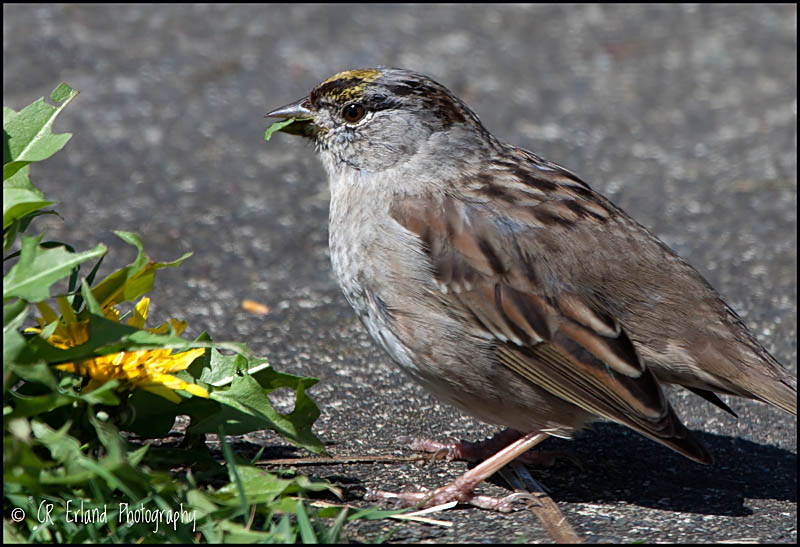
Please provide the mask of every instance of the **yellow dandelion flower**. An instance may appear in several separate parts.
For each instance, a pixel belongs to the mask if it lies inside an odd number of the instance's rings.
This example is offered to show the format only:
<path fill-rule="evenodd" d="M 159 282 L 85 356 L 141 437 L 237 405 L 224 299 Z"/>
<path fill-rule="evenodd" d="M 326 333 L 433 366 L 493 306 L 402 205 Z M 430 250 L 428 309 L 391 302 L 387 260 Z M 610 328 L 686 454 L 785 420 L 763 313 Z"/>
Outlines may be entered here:
<path fill-rule="evenodd" d="M 123 389 L 141 388 L 159 395 L 177 403 L 182 399 L 173 390 L 184 390 L 196 396 L 208 398 L 208 390 L 198 385 L 187 382 L 173 375 L 187 368 L 193 361 L 204 353 L 205 349 L 199 348 L 173 355 L 171 349 L 143 350 L 110 354 L 78 362 L 55 365 L 57 369 L 91 378 L 84 390 L 91 391 L 113 379 L 119 380 Z M 80 345 L 88 340 L 88 320 L 79 321 L 66 297 L 58 297 L 61 320 L 46 303 L 36 304 L 42 316 L 39 320 L 40 328 L 25 329 L 30 332 L 41 332 L 46 325 L 57 322 L 55 329 L 48 339 L 51 344 L 64 349 Z M 149 298 L 143 297 L 136 305 L 128 324 L 137 328 L 144 328 L 149 306 Z M 119 322 L 119 313 L 112 305 L 103 310 L 107 319 Z M 186 328 L 186 322 L 171 320 L 170 323 L 178 334 Z M 146 330 L 158 333 L 168 332 L 169 328 L 165 323 L 156 328 Z"/>
<path fill-rule="evenodd" d="M 171 390 L 183 390 L 197 396 L 208 398 L 207 390 L 195 384 L 187 382 L 171 374 L 186 369 L 193 361 L 204 353 L 204 349 L 199 348 L 173 355 L 171 349 L 145 350 L 110 354 L 79 362 L 58 364 L 55 368 L 91 378 L 91 380 L 85 389 L 90 391 L 113 379 L 118 379 L 124 387 L 138 387 L 162 396 L 176 403 L 182 399 Z"/>

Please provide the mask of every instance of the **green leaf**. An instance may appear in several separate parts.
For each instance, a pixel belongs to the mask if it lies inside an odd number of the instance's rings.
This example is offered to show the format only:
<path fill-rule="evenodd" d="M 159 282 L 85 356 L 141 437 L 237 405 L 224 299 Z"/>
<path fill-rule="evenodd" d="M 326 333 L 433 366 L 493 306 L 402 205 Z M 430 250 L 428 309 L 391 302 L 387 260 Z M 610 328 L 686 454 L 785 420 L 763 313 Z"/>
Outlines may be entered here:
<path fill-rule="evenodd" d="M 70 133 L 52 134 L 51 129 L 56 118 L 78 93 L 65 84 L 60 84 L 51 96 L 60 100 L 61 105 L 55 106 L 45 103 L 42 97 L 19 112 L 4 108 L 3 125 L 4 132 L 3 161 L 3 177 L 4 181 L 32 162 L 46 159 L 62 148 L 71 137 Z"/>
<path fill-rule="evenodd" d="M 254 466 L 246 465 L 236 465 L 236 470 L 244 489 L 243 493 L 249 504 L 271 503 L 279 497 L 306 492 L 329 492 L 338 497 L 342 497 L 341 489 L 325 480 L 319 479 L 313 481 L 303 475 L 298 475 L 285 478 Z M 242 495 L 237 486 L 232 482 L 217 490 L 215 499 L 235 507 L 238 504 Z"/>
<path fill-rule="evenodd" d="M 69 421 L 56 431 L 46 424 L 35 419 L 31 423 L 31 428 L 34 436 L 45 446 L 50 450 L 52 456 L 55 461 L 61 463 L 69 461 L 74 461 L 81 457 L 80 443 L 74 438 L 67 433 L 72 425 Z"/>
<path fill-rule="evenodd" d="M 292 383 L 296 391 L 295 409 L 289 415 L 281 415 L 272 406 L 266 394 L 274 388 L 263 388 L 255 378 L 244 372 L 243 376 L 235 376 L 229 389 L 211 391 L 210 398 L 222 405 L 219 412 L 210 412 L 205 400 L 194 398 L 186 403 L 185 412 L 192 417 L 192 422 L 187 431 L 191 433 L 216 433 L 219 426 L 223 423 L 227 434 L 236 435 L 256 430 L 269 428 L 277 432 L 285 438 L 314 453 L 325 452 L 321 441 L 312 433 L 311 426 L 320 413 L 313 401 L 304 393 L 306 388 L 316 383 L 317 379 L 301 378 Z M 275 385 L 284 384 L 280 380 L 276 380 Z"/>
<path fill-rule="evenodd" d="M 278 543 L 271 533 L 254 530 L 235 522 L 228 520 L 221 520 L 218 524 L 220 530 L 224 532 L 224 543 L 233 544 L 275 543 Z"/>
<path fill-rule="evenodd" d="M 16 300 L 11 303 L 3 305 L 3 324 L 4 334 L 11 329 L 18 329 L 22 324 L 28 312 L 28 303 L 23 300 Z"/>
<path fill-rule="evenodd" d="M 266 130 L 265 135 L 265 141 L 269 141 L 272 135 L 275 133 L 297 121 L 295 118 L 291 118 L 281 121 L 275 122 Z"/>
<path fill-rule="evenodd" d="M 7 417 L 19 417 L 36 416 L 76 402 L 81 402 L 91 405 L 100 404 L 108 406 L 116 406 L 120 404 L 120 400 L 116 393 L 119 384 L 119 380 L 111 380 L 96 389 L 88 392 L 77 392 L 68 385 L 57 386 L 51 392 L 42 394 L 23 394 L 19 390 L 6 393 L 8 407 L 11 411 L 6 414 Z M 37 365 L 33 367 L 27 366 L 18 366 L 11 369 L 19 376 L 24 379 L 38 381 L 50 387 L 56 382 L 50 372 L 50 368 L 45 365 Z M 29 371 L 38 371 L 42 378 L 24 374 Z M 44 378 L 45 370 L 49 375 Z"/>
<path fill-rule="evenodd" d="M 15 264 L 4 278 L 3 287 L 3 300 L 16 296 L 32 302 L 40 302 L 50 297 L 50 286 L 57 281 L 70 275 L 72 268 L 81 263 L 105 254 L 107 248 L 102 244 L 98 244 L 94 249 L 80 253 L 69 253 L 62 247 L 47 249 L 39 245 L 39 238 L 31 237 L 23 237 L 22 246 L 19 262 Z"/>
<path fill-rule="evenodd" d="M 4 125 L 6 122 L 6 120 L 17 114 L 17 112 L 9 107 L 5 106 L 3 106 L 3 115 Z"/>
<path fill-rule="evenodd" d="M 79 465 L 89 472 L 100 477 L 105 480 L 109 488 L 114 489 L 118 489 L 130 499 L 137 499 L 138 497 L 124 481 L 113 472 L 117 470 L 113 461 L 109 462 L 107 458 L 105 458 L 99 462 L 93 458 L 83 457 L 78 460 Z M 63 483 L 58 478 L 51 483 Z M 45 482 L 44 476 L 42 481 Z"/>
<path fill-rule="evenodd" d="M 106 463 L 111 463 L 115 465 L 123 463 L 127 458 L 127 444 L 118 431 L 112 424 L 100 421 L 91 413 L 89 419 L 97 434 L 98 439 L 106 449 L 107 453 L 106 457 L 109 461 Z"/>
<path fill-rule="evenodd" d="M 32 396 L 22 395 L 16 392 L 12 391 L 7 394 L 6 402 L 13 407 L 13 411 L 5 417 L 10 418 L 37 416 L 63 406 L 74 403 L 75 398 L 57 393 L 50 393 L 42 395 Z"/>
<path fill-rule="evenodd" d="M 45 199 L 44 194 L 30 183 L 28 176 L 30 167 L 25 165 L 4 181 L 3 186 L 3 230 L 7 228 L 15 221 L 29 213 L 54 203 Z"/>
<path fill-rule="evenodd" d="M 121 231 L 114 231 L 116 235 L 128 243 L 136 247 L 138 252 L 136 258 L 131 264 L 112 273 L 94 287 L 91 292 L 103 308 L 118 303 L 133 300 L 152 289 L 155 271 L 165 267 L 174 267 L 193 254 L 188 252 L 175 261 L 162 263 L 150 261 L 144 252 L 143 245 L 139 237 L 133 233 Z"/>
<path fill-rule="evenodd" d="M 56 89 L 51 92 L 50 97 L 55 103 L 59 103 L 68 99 L 74 94 L 78 93 L 65 83 L 61 82 Z"/>
<path fill-rule="evenodd" d="M 349 511 L 349 507 L 344 507 L 339 512 L 335 519 L 333 526 L 325 532 L 324 543 L 331 544 L 340 543 L 340 537 Z"/>
<path fill-rule="evenodd" d="M 30 224 L 36 217 L 44 215 L 50 215 L 61 216 L 54 210 L 38 210 L 25 214 L 20 218 L 16 219 L 4 230 L 3 237 L 3 253 L 7 253 L 15 242 L 18 234 L 25 232 Z M 19 256 L 19 251 L 5 256 L 4 261 Z"/>
<path fill-rule="evenodd" d="M 309 544 L 314 544 L 319 543 L 303 504 L 299 499 L 296 503 L 296 515 L 301 538 L 303 543 Z"/>
<path fill-rule="evenodd" d="M 41 362 L 37 362 L 25 364 L 19 364 L 15 362 L 8 362 L 6 370 L 14 374 L 15 376 L 27 381 L 40 383 L 55 391 L 57 388 L 56 380 L 50 368 L 47 364 Z M 23 348 L 24 352 L 27 348 Z"/>
<path fill-rule="evenodd" d="M 196 489 L 191 489 L 186 496 L 188 503 L 197 511 L 199 519 L 210 513 L 218 510 L 218 506 L 214 503 L 209 498 L 203 491 Z"/>
<path fill-rule="evenodd" d="M 202 368 L 199 377 L 195 376 L 201 381 L 216 387 L 221 387 L 230 384 L 235 376 L 242 372 L 248 372 L 252 374 L 269 367 L 269 363 L 261 359 L 254 359 L 248 360 L 243 354 L 228 355 L 224 355 L 215 349 L 211 349 L 208 366 Z"/>
<path fill-rule="evenodd" d="M 3 469 L 4 494 L 12 489 L 10 485 L 14 484 L 25 485 L 27 493 L 40 488 L 38 478 L 40 471 L 47 466 L 33 450 L 33 444 L 29 438 L 21 439 L 15 436 L 4 436 L 3 453 L 4 464 Z M 24 428 L 30 431 L 30 423 Z"/>
<path fill-rule="evenodd" d="M 119 380 L 109 380 L 101 386 L 89 392 L 80 392 L 75 395 L 76 399 L 91 405 L 99 404 L 97 405 L 116 406 L 121 402 L 116 390 L 119 386 Z"/>
<path fill-rule="evenodd" d="M 247 518 L 249 503 L 244 490 L 244 486 L 238 472 L 235 457 L 231 448 L 227 441 L 223 425 L 220 425 L 218 431 L 218 437 L 223 450 L 223 454 L 226 462 L 226 467 L 228 471 L 231 484 L 235 485 L 241 507 L 241 514 L 242 518 Z"/>
<path fill-rule="evenodd" d="M 129 462 L 132 466 L 136 467 L 140 465 L 150 449 L 150 445 L 144 445 L 139 448 L 129 452 L 127 457 Z"/>
<path fill-rule="evenodd" d="M 28 314 L 28 303 L 20 299 L 3 306 L 3 364 L 4 370 L 15 361 L 17 357 L 24 349 L 26 344 L 26 340 L 19 331 L 23 325 L 24 321 Z"/>

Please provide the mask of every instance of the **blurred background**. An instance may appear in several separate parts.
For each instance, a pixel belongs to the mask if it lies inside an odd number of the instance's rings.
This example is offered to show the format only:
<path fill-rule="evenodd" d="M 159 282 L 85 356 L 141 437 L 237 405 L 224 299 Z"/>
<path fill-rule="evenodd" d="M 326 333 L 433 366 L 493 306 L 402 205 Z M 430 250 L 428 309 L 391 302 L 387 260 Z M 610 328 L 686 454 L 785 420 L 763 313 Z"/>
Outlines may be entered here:
<path fill-rule="evenodd" d="M 397 371 L 371 342 L 351 312 L 331 275 L 327 245 L 327 183 L 310 144 L 281 133 L 264 143 L 265 112 L 306 95 L 315 84 L 342 70 L 384 65 L 413 69 L 439 81 L 470 105 L 492 133 L 571 169 L 659 236 L 705 275 L 781 362 L 796 371 L 797 149 L 797 14 L 795 5 L 616 6 L 520 5 L 3 5 L 3 104 L 18 110 L 65 82 L 82 92 L 56 122 L 54 131 L 74 133 L 64 150 L 32 169 L 31 180 L 54 201 L 63 219 L 37 219 L 50 236 L 86 250 L 101 240 L 111 248 L 101 273 L 128 263 L 135 255 L 111 230 L 136 231 L 153 259 L 168 261 L 191 249 L 195 255 L 176 269 L 161 270 L 157 276 L 150 313 L 156 322 L 175 316 L 189 321 L 188 336 L 208 330 L 216 340 L 240 340 L 281 370 L 322 378 L 312 393 L 324 411 L 316 430 L 334 453 L 387 453 L 401 449 L 394 440 L 398 435 L 481 438 L 495 431 L 428 397 Z M 796 540 L 796 420 L 755 403 L 733 401 L 741 420 L 733 421 L 685 391 L 671 395 L 687 426 L 709 432 L 704 438 L 721 463 L 713 470 L 700 468 L 617 426 L 602 426 L 575 442 L 556 446 L 577 450 L 588 471 L 582 474 L 568 466 L 542 476 L 576 527 L 601 531 L 621 540 L 701 541 L 750 537 L 779 542 Z M 398 538 L 519 540 L 521 520 L 528 540 L 539 534 L 529 513 L 498 520 L 482 514 L 477 526 L 460 512 L 453 530 L 442 532 L 413 527 Z M 360 486 L 402 487 L 414 481 L 434 487 L 464 467 L 377 469 L 357 466 L 331 470 Z M 240 306 L 246 298 L 269 306 L 268 316 L 253 315 Z M 281 444 L 266 432 L 253 443 Z M 676 511 L 689 524 L 674 527 Z"/>

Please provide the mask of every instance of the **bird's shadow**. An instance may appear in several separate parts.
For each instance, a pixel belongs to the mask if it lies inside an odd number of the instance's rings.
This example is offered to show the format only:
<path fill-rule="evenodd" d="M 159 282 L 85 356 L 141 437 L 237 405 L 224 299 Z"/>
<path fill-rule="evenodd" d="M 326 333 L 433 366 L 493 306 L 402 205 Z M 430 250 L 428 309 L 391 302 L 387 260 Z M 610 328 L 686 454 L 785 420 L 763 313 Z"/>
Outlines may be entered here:
<path fill-rule="evenodd" d="M 567 458 L 559 459 L 554 466 L 547 468 L 530 468 L 531 475 L 546 487 L 554 501 L 573 503 L 607 503 L 620 502 L 663 510 L 725 516 L 746 516 L 753 513 L 745 504 L 745 499 L 770 499 L 797 503 L 797 456 L 790 451 L 729 436 L 693 431 L 715 456 L 715 463 L 707 465 L 698 464 L 624 427 L 614 424 L 600 423 L 571 441 L 554 438 L 541 446 L 543 450 L 556 452 L 563 451 L 575 457 L 582 468 L 578 467 Z M 317 475 L 345 487 L 347 497 L 360 498 L 367 478 L 358 475 L 370 471 L 371 466 L 346 467 L 324 466 L 305 468 L 299 472 Z M 261 458 L 303 457 L 304 453 L 291 447 L 269 446 Z M 237 453 L 247 453 L 259 448 L 247 442 L 238 442 L 235 448 Z M 489 481 L 504 488 L 509 487 L 497 473 Z"/>
<path fill-rule="evenodd" d="M 716 462 L 711 465 L 698 464 L 621 426 L 602 423 L 571 441 L 553 439 L 547 443 L 546 450 L 563 450 L 576 456 L 583 468 L 579 469 L 569 462 L 563 461 L 550 468 L 532 470 L 533 476 L 546 486 L 555 501 L 587 503 L 598 502 L 622 502 L 665 510 L 715 515 L 744 516 L 753 513 L 745 504 L 745 499 L 771 499 L 797 503 L 797 457 L 794 453 L 769 445 L 763 445 L 731 436 L 694 432 L 713 454 Z"/>

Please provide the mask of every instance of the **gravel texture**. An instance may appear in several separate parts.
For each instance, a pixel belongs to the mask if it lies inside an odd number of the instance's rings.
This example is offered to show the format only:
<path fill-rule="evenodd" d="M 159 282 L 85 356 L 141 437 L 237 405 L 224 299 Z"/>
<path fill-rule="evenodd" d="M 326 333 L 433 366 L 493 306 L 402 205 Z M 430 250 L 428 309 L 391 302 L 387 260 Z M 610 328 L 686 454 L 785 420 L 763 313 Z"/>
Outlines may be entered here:
<path fill-rule="evenodd" d="M 441 404 L 408 381 L 371 342 L 351 312 L 331 274 L 327 245 L 327 189 L 324 173 L 310 146 L 283 134 L 264 144 L 265 112 L 299 98 L 320 81 L 340 70 L 386 64 L 430 74 L 467 102 L 494 134 L 570 168 L 648 227 L 705 275 L 781 362 L 796 372 L 797 229 L 797 18 L 796 5 L 689 6 L 401 5 L 202 5 L 3 5 L 3 104 L 19 109 L 65 81 L 82 92 L 54 127 L 75 134 L 64 151 L 33 169 L 32 180 L 54 200 L 64 221 L 45 219 L 49 236 L 85 249 L 101 240 L 111 248 L 103 272 L 128 263 L 135 253 L 111 233 L 116 229 L 139 232 L 151 257 L 170 261 L 190 249 L 196 254 L 179 268 L 160 271 L 150 313 L 160 319 L 179 315 L 190 323 L 189 335 L 207 330 L 218 340 L 241 340 L 280 369 L 321 378 L 312 393 L 323 411 L 315 429 L 333 454 L 407 454 L 395 439 L 402 435 L 481 439 L 495 430 Z M 617 425 L 601 424 L 572 442 L 549 440 L 545 448 L 570 450 L 580 459 L 583 470 L 564 462 L 536 473 L 580 535 L 592 542 L 713 542 L 725 540 L 795 543 L 797 538 L 797 420 L 763 404 L 729 399 L 739 416 L 737 421 L 685 391 L 671 394 L 678 412 L 717 456 L 714 467 L 699 466 Z M 507 515 L 460 507 L 437 516 L 455 522 L 451 529 L 383 521 L 355 524 L 346 529 L 351 541 L 373 541 L 392 529 L 391 542 L 480 542 L 549 541 L 537 520 L 526 508 Z M 359 505 L 365 487 L 437 486 L 466 469 L 464 464 L 412 465 L 341 465 L 304 470 L 344 484 L 349 500 Z M 264 431 L 246 439 L 269 447 L 264 457 L 292 454 L 281 439 Z M 268 316 L 255 316 L 240 308 L 243 298 L 263 302 L 272 309 Z M 486 494 L 509 492 L 498 478 L 481 488 Z"/>

